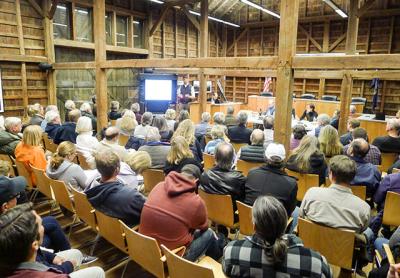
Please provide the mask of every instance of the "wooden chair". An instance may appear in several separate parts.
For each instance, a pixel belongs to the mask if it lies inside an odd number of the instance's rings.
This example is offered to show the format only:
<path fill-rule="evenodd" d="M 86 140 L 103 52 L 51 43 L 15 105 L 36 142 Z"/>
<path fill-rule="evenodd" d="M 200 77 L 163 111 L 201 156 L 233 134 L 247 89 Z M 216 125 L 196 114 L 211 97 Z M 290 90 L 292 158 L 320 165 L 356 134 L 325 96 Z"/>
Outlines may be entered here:
<path fill-rule="evenodd" d="M 206 146 L 212 139 L 210 136 L 204 135 L 205 142 Z"/>
<path fill-rule="evenodd" d="M 100 235 L 110 243 L 116 247 L 123 252 L 127 254 L 127 249 L 124 236 L 122 230 L 121 226 L 118 219 L 108 216 L 97 210 L 94 211 L 96 218 L 98 231 Z"/>
<path fill-rule="evenodd" d="M 57 151 L 58 145 L 53 142 L 53 140 L 48 137 L 47 133 L 43 133 L 43 140 L 45 149 L 53 153 L 55 153 Z"/>
<path fill-rule="evenodd" d="M 159 183 L 163 181 L 164 181 L 165 177 L 164 173 L 162 170 L 156 169 L 147 169 L 142 173 L 144 185 L 144 191 L 146 194 L 150 193 L 153 188 Z"/>
<path fill-rule="evenodd" d="M 366 200 L 366 186 L 358 185 L 353 185 L 352 184 L 351 189 L 354 195 L 358 197 L 364 201 Z"/>
<path fill-rule="evenodd" d="M 0 160 L 2 160 L 8 162 L 10 165 L 10 176 L 14 177 L 18 176 L 16 174 L 15 167 L 14 169 L 15 165 L 14 159 L 13 159 L 8 155 L 4 154 L 0 154 Z"/>
<path fill-rule="evenodd" d="M 392 173 L 399 173 L 400 171 L 400 169 L 394 168 L 393 167 Z"/>
<path fill-rule="evenodd" d="M 322 254 L 326 258 L 329 263 L 348 270 L 352 270 L 352 261 L 354 249 L 355 237 L 355 232 L 352 231 L 336 229 L 320 225 L 304 219 L 299 218 L 298 227 L 298 233 L 304 244 L 304 246 L 312 249 Z"/>
<path fill-rule="evenodd" d="M 237 164 L 237 170 L 242 172 L 244 176 L 247 176 L 249 172 L 251 169 L 259 167 L 263 165 L 263 163 L 253 162 L 249 162 L 238 159 Z"/>
<path fill-rule="evenodd" d="M 88 200 L 86 194 L 82 192 L 80 192 L 73 188 L 71 188 L 72 193 L 74 198 L 74 205 L 75 211 L 80 220 L 84 222 L 95 231 L 97 231 L 97 228 L 96 221 L 94 213 L 94 209 Z"/>
<path fill-rule="evenodd" d="M 31 166 L 34 176 L 35 176 L 37 185 L 36 186 L 38 191 L 42 193 L 44 195 L 51 200 L 53 200 L 55 199 L 54 194 L 51 187 L 50 182 L 51 184 L 51 179 L 46 175 L 45 171 L 32 166 L 32 168 Z"/>
<path fill-rule="evenodd" d="M 79 164 L 83 170 L 91 170 L 91 168 L 87 162 L 86 158 L 81 154 L 82 153 L 77 152 L 77 157 Z"/>
<path fill-rule="evenodd" d="M 210 154 L 204 153 L 203 154 L 204 170 L 207 170 L 212 168 L 213 166 L 214 168 L 215 160 L 215 156 Z"/>
<path fill-rule="evenodd" d="M 386 256 L 390 265 L 396 264 L 396 261 L 390 248 L 388 244 L 383 244 L 383 248 L 386 254 Z"/>
<path fill-rule="evenodd" d="M 232 145 L 236 153 L 240 150 L 241 147 L 249 145 L 246 143 L 235 143 L 231 142 Z"/>
<path fill-rule="evenodd" d="M 254 232 L 252 218 L 252 207 L 243 203 L 239 201 L 236 201 L 237 208 L 239 215 L 239 220 L 240 234 L 245 235 L 252 235 Z"/>
<path fill-rule="evenodd" d="M 165 255 L 167 261 L 169 276 L 171 278 L 185 278 L 189 277 L 194 278 L 213 278 L 226 277 L 223 272 L 220 264 L 209 257 L 205 257 L 196 264 L 178 256 L 163 245 L 161 245 L 162 250 Z"/>
<path fill-rule="evenodd" d="M 395 153 L 381 153 L 381 159 L 382 171 L 387 172 L 388 170 L 394 163 L 398 158 L 399 156 L 399 154 Z"/>
<path fill-rule="evenodd" d="M 164 263 L 162 260 L 162 254 L 158 244 L 155 239 L 141 234 L 134 230 L 130 228 L 125 224 L 121 221 L 119 221 L 126 239 L 128 249 L 128 253 L 131 259 L 134 261 L 147 271 L 159 278 L 163 278 L 166 277 L 164 270 Z"/>
<path fill-rule="evenodd" d="M 391 226 L 396 226 L 396 227 L 400 225 L 400 216 L 399 212 L 400 202 L 400 195 L 399 193 L 391 192 L 387 192 L 385 202 L 382 223 L 383 224 Z"/>
<path fill-rule="evenodd" d="M 211 221 L 229 228 L 236 229 L 239 223 L 234 223 L 234 213 L 233 208 L 232 199 L 230 195 L 226 195 L 210 194 L 199 188 L 198 193 L 205 203 L 207 210 L 208 217 Z"/>
<path fill-rule="evenodd" d="M 110 126 L 116 126 L 116 124 L 117 120 L 110 120 Z"/>
<path fill-rule="evenodd" d="M 28 170 L 23 162 L 20 162 L 16 160 L 15 163 L 18 174 L 18 176 L 24 176 L 27 182 L 27 190 L 30 191 L 31 191 L 31 195 L 30 200 L 33 202 L 35 199 L 38 191 L 37 190 L 35 185 L 33 184 L 31 176 Z"/>
<path fill-rule="evenodd" d="M 53 193 L 54 191 L 54 196 L 57 203 L 62 206 L 69 211 L 75 214 L 75 210 L 73 205 L 69 191 L 64 181 L 50 179 L 50 183 Z"/>
<path fill-rule="evenodd" d="M 327 178 L 326 176 L 325 181 L 325 187 L 329 187 L 331 184 L 331 182 L 328 176 Z"/>
<path fill-rule="evenodd" d="M 125 146 L 129 139 L 129 136 L 128 135 L 120 134 L 119 137 L 119 145 L 124 146 Z"/>
<path fill-rule="evenodd" d="M 287 174 L 290 176 L 296 177 L 298 179 L 297 184 L 298 185 L 297 198 L 298 201 L 302 201 L 307 190 L 312 187 L 319 187 L 319 176 L 314 174 L 304 174 L 296 172 L 286 169 Z"/>

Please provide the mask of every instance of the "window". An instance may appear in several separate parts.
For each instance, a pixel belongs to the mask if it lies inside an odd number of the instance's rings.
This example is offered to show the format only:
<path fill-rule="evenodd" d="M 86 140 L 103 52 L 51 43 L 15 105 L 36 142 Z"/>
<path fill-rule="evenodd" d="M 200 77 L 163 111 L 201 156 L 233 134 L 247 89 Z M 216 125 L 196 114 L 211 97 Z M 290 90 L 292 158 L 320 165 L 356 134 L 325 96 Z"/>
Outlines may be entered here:
<path fill-rule="evenodd" d="M 76 30 L 76 40 L 78 41 L 89 42 L 93 42 L 93 19 L 92 10 L 88 8 L 75 7 Z"/>
<path fill-rule="evenodd" d="M 143 38 L 143 21 L 141 20 L 134 19 L 133 22 L 133 43 L 135 48 L 142 48 L 144 47 Z"/>
<path fill-rule="evenodd" d="M 59 39 L 71 39 L 71 24 L 70 13 L 70 9 L 69 5 L 63 4 L 58 4 L 57 7 L 53 20 L 53 30 L 54 38 Z"/>
<path fill-rule="evenodd" d="M 116 45 L 119 46 L 127 46 L 128 44 L 128 22 L 128 18 L 123 16 L 116 16 Z"/>
<path fill-rule="evenodd" d="M 113 14 L 111 12 L 107 12 L 105 16 L 105 20 L 106 36 L 106 44 L 112 45 L 113 44 L 112 33 L 112 20 Z"/>

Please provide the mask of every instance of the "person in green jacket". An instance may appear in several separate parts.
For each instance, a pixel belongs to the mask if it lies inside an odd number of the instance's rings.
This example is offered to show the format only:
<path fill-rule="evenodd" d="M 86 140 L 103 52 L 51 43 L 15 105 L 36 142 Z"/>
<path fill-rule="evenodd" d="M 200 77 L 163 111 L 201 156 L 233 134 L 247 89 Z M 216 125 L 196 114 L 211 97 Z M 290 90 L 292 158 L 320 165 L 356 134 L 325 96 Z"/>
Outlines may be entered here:
<path fill-rule="evenodd" d="M 0 153 L 10 155 L 14 157 L 14 152 L 17 145 L 21 140 L 22 138 L 21 131 L 22 127 L 22 123 L 20 118 L 14 117 L 7 117 L 5 120 L 4 127 L 5 125 L 5 130 L 1 130 L 0 133 Z"/>

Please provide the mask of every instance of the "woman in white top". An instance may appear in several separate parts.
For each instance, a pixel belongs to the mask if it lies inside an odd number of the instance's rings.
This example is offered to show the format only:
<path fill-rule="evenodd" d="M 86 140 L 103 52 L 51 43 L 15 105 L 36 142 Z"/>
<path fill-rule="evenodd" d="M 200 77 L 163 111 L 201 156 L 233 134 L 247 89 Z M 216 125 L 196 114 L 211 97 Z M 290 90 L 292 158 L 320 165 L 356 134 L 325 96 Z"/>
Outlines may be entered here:
<path fill-rule="evenodd" d="M 76 131 L 78 135 L 76 139 L 76 143 L 77 151 L 85 157 L 86 161 L 92 169 L 95 169 L 95 162 L 93 154 L 97 147 L 99 143 L 96 137 L 92 135 L 93 133 L 92 122 L 89 117 L 84 116 L 79 118 L 78 123 L 77 121 Z"/>
<path fill-rule="evenodd" d="M 134 131 L 134 137 L 141 139 L 145 139 L 147 135 L 148 129 L 151 128 L 151 124 L 153 120 L 153 114 L 150 112 L 145 112 L 142 116 L 141 124 L 136 127 Z"/>

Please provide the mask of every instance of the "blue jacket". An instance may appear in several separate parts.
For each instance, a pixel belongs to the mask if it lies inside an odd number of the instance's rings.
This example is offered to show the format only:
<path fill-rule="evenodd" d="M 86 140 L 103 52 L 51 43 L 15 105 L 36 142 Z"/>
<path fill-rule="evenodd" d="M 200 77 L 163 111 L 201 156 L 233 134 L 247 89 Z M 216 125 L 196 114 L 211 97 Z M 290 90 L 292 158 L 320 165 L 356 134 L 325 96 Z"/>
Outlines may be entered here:
<path fill-rule="evenodd" d="M 75 130 L 76 128 L 76 123 L 72 122 L 66 122 L 59 128 L 58 128 L 56 133 L 54 137 L 54 143 L 59 144 L 64 141 L 68 141 L 74 143 L 75 145 L 77 135 L 78 135 Z"/>
<path fill-rule="evenodd" d="M 215 149 L 218 144 L 222 142 L 224 142 L 224 140 L 220 138 L 217 139 L 209 141 L 205 147 L 204 152 L 208 154 L 214 155 L 215 153 Z"/>
<path fill-rule="evenodd" d="M 58 130 L 61 126 L 62 125 L 58 124 L 47 123 L 45 130 L 46 134 L 47 133 L 49 138 L 54 139 L 56 134 Z"/>
<path fill-rule="evenodd" d="M 89 201 L 96 210 L 98 210 L 111 217 L 117 218 L 121 220 L 126 224 L 131 227 L 139 224 L 141 212 L 144 204 L 146 200 L 145 197 L 134 188 L 130 186 L 125 185 L 119 181 L 108 182 L 104 183 L 98 183 L 95 179 L 96 185 L 92 184 L 86 192 L 85 192 Z"/>
<path fill-rule="evenodd" d="M 351 159 L 355 161 L 357 165 L 357 168 L 356 175 L 351 183 L 351 185 L 363 185 L 367 187 L 367 197 L 372 197 L 377 189 L 379 185 L 381 178 L 381 174 L 378 169 L 377 166 L 367 162 L 364 159 L 356 157 L 351 157 Z"/>
<path fill-rule="evenodd" d="M 53 264 L 53 261 L 57 254 L 42 250 L 39 248 L 37 253 L 36 262 L 42 263 L 43 264 L 51 268 L 56 269 L 60 271 L 65 274 L 69 274 L 73 272 L 74 270 L 73 264 L 69 261 L 65 261 L 60 265 Z"/>

